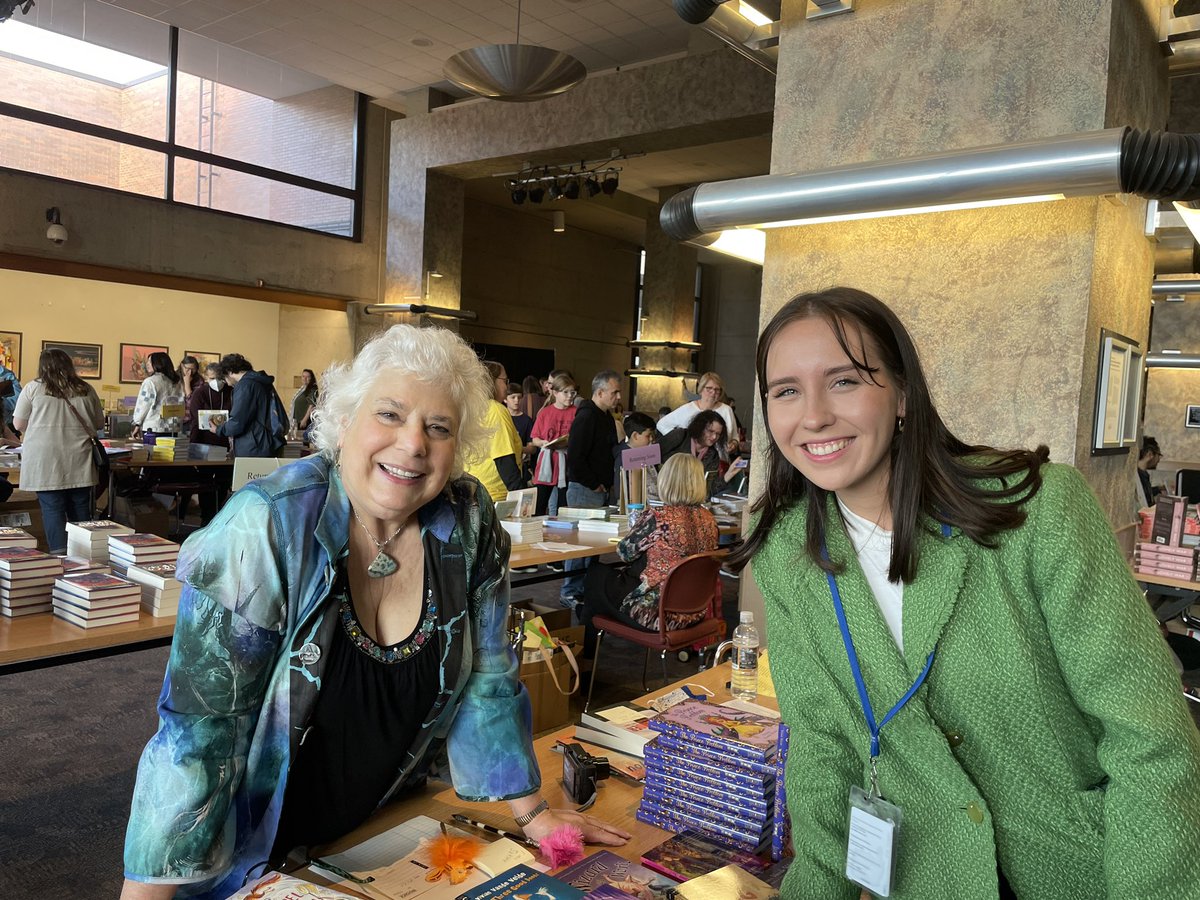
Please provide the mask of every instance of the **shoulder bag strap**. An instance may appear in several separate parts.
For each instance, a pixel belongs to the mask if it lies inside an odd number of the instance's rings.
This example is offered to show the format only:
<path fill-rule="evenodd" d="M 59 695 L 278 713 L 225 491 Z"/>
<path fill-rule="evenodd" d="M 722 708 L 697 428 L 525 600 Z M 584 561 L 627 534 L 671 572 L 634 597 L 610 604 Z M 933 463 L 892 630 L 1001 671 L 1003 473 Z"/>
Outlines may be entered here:
<path fill-rule="evenodd" d="M 59 398 L 63 399 L 69 410 L 91 439 L 98 439 L 96 431 L 87 425 L 80 414 L 70 402 L 69 398 Z"/>

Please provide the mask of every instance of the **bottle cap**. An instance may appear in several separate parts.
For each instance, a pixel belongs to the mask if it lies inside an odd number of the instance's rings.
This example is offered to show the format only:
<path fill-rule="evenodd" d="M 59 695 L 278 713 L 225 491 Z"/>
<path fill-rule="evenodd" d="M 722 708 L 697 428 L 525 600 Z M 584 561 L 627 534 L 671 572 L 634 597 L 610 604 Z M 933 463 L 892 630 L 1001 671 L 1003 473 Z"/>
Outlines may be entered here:
<path fill-rule="evenodd" d="M 752 611 L 744 610 L 740 612 L 740 624 L 753 624 L 754 619 Z"/>
<path fill-rule="evenodd" d="M 627 503 L 627 509 L 631 511 L 644 509 L 644 504 L 638 503 Z"/>

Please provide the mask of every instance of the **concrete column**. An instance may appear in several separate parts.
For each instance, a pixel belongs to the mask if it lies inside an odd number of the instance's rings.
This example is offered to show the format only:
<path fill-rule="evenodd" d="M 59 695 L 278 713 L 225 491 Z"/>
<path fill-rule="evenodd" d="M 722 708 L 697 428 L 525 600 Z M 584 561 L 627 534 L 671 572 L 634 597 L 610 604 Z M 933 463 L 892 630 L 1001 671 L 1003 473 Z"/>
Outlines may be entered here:
<path fill-rule="evenodd" d="M 916 338 L 937 405 L 950 428 L 966 441 L 1005 447 L 1048 443 L 1053 460 L 1074 463 L 1086 474 L 1115 527 L 1133 520 L 1133 456 L 1089 456 L 1100 329 L 1108 328 L 1146 344 L 1152 250 L 1142 234 L 1144 200 L 1089 197 L 1057 202 L 809 226 L 769 231 L 760 325 L 796 293 L 844 283 L 874 293 L 894 308 Z M 959 0 L 860 0 L 853 14 L 807 21 L 804 0 L 784 0 L 771 172 L 783 173 L 1094 130 L 1119 125 L 1161 129 L 1166 113 L 1167 79 L 1155 32 L 1160 4 L 1151 0 L 1059 0 L 1010 4 L 964 3 Z"/>
<path fill-rule="evenodd" d="M 647 219 L 645 250 L 646 255 L 643 282 L 641 339 L 691 341 L 694 337 L 694 311 L 696 292 L 697 250 L 693 246 L 674 241 L 662 233 L 656 209 Z M 636 404 L 639 410 L 652 414 L 661 406 L 677 407 L 684 402 L 683 378 L 639 377 Z M 691 352 L 685 349 L 669 348 L 640 348 L 641 368 L 686 371 L 691 370 Z M 660 203 L 664 202 L 679 189 L 660 190 Z"/>

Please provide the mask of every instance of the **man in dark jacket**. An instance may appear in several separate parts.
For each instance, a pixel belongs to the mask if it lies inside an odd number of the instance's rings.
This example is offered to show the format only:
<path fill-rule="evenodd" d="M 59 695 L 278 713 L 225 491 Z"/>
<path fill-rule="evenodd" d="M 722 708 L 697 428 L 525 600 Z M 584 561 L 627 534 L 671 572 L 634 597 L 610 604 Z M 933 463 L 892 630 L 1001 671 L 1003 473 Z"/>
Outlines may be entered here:
<path fill-rule="evenodd" d="M 233 387 L 232 408 L 227 421 L 214 430 L 217 435 L 233 439 L 234 457 L 279 457 L 286 443 L 287 412 L 273 387 L 274 378 L 263 371 L 256 371 L 245 357 L 237 353 L 224 355 L 220 362 L 221 377 Z"/>
<path fill-rule="evenodd" d="M 568 439 L 566 467 L 567 479 L 567 507 L 606 507 L 613 482 L 613 449 L 617 443 L 616 423 L 610 411 L 621 399 L 619 374 L 612 370 L 604 370 L 594 376 L 592 397 L 579 405 Z M 582 599 L 584 574 L 588 559 L 574 559 L 565 561 L 564 568 L 568 574 L 560 591 L 560 601 L 564 607 L 574 607 Z"/>

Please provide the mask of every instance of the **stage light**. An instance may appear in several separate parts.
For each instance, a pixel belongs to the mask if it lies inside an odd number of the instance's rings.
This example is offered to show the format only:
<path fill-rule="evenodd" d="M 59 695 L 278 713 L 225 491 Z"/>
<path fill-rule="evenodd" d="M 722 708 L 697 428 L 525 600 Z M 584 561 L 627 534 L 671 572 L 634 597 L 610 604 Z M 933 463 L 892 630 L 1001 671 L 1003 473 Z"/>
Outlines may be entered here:
<path fill-rule="evenodd" d="M 567 182 L 563 190 L 563 196 L 569 200 L 577 200 L 580 195 L 580 184 L 578 179 L 573 178 Z"/>
<path fill-rule="evenodd" d="M 563 195 L 563 189 L 557 180 L 552 180 L 547 189 L 550 200 L 559 200 Z"/>
<path fill-rule="evenodd" d="M 539 185 L 531 187 L 528 191 L 528 198 L 531 203 L 538 204 L 542 203 L 545 193 L 545 189 Z"/>
<path fill-rule="evenodd" d="M 594 176 L 588 178 L 584 183 L 588 197 L 591 198 L 597 195 L 601 192 L 601 188 L 600 184 Z"/>
<path fill-rule="evenodd" d="M 514 187 L 511 191 L 511 197 L 512 201 L 515 205 L 519 205 L 523 204 L 527 196 L 527 191 L 523 185 Z"/>
<path fill-rule="evenodd" d="M 612 195 L 617 191 L 619 184 L 618 177 L 615 172 L 609 172 L 605 177 L 601 185 L 602 191 L 607 195 Z"/>

